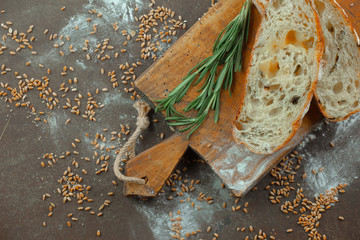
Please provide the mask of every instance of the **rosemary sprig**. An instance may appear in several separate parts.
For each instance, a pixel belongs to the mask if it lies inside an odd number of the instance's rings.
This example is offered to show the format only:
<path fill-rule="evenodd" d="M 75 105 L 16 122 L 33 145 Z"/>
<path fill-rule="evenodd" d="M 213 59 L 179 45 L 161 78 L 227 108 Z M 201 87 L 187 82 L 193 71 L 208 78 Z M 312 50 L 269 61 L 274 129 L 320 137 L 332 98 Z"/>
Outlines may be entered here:
<path fill-rule="evenodd" d="M 181 132 L 189 130 L 188 138 L 202 123 L 210 110 L 215 110 L 214 121 L 218 122 L 220 111 L 220 99 L 221 89 L 229 90 L 230 96 L 234 71 L 240 71 L 242 66 L 242 54 L 243 48 L 247 40 L 250 20 L 251 0 L 247 0 L 244 4 L 239 15 L 226 26 L 219 35 L 212 49 L 213 55 L 205 59 L 199 63 L 192 69 L 178 86 L 164 99 L 155 101 L 159 103 L 155 110 L 156 112 L 165 110 L 167 117 L 168 124 L 172 126 L 187 126 L 179 130 Z M 189 118 L 178 112 L 173 106 L 180 101 L 181 101 L 190 87 L 198 85 L 206 76 L 206 80 L 200 89 L 201 93 L 183 110 L 187 112 L 191 110 L 198 110 L 197 115 L 193 118 Z M 217 77 L 216 71 L 220 65 L 225 65 Z"/>

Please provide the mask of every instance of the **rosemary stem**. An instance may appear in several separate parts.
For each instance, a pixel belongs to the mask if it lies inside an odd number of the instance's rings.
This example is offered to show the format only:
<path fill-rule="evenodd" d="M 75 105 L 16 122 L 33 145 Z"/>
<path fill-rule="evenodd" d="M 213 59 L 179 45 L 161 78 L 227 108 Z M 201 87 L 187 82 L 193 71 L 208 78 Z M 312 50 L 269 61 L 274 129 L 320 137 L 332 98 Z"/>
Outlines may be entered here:
<path fill-rule="evenodd" d="M 157 100 L 158 104 L 155 111 L 165 111 L 167 116 L 166 119 L 171 126 L 185 126 L 178 131 L 189 131 L 188 137 L 203 123 L 210 110 L 215 110 L 214 121 L 218 122 L 220 111 L 220 103 L 221 89 L 229 90 L 231 95 L 231 87 L 233 80 L 233 73 L 241 70 L 242 64 L 242 58 L 243 48 L 247 40 L 250 20 L 251 0 L 246 0 L 239 14 L 221 31 L 216 40 L 212 49 L 214 54 L 209 56 L 193 67 L 180 84 L 172 91 L 168 95 L 165 99 Z M 191 86 L 194 86 L 203 81 L 205 81 L 199 90 L 200 94 L 183 109 L 186 112 L 193 110 L 199 111 L 194 118 L 189 118 L 180 113 L 175 109 L 174 105 L 181 101 Z M 224 66 L 217 76 L 217 70 L 220 65 Z"/>

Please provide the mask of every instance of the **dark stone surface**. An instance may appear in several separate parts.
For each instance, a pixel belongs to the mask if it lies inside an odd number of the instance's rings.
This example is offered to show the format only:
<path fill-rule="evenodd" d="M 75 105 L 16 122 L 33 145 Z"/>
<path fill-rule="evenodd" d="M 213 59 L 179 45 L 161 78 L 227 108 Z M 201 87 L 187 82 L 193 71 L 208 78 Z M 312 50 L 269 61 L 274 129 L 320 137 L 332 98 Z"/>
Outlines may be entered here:
<path fill-rule="evenodd" d="M 120 2 L 131 2 L 130 7 L 134 7 L 134 2 L 121 0 L 85 1 L 48 1 L 2 0 L 0 6 L 0 10 L 6 10 L 6 14 L 0 14 L 0 22 L 13 21 L 13 30 L 26 31 L 29 25 L 35 25 L 32 35 L 37 38 L 33 45 L 38 55 L 31 55 L 28 49 L 21 50 L 16 56 L 9 56 L 9 48 L 0 58 L 0 65 L 4 64 L 13 71 L 0 76 L 0 82 L 16 86 L 17 81 L 13 72 L 26 73 L 29 77 L 40 78 L 46 74 L 46 69 L 51 67 L 50 84 L 51 88 L 59 93 L 60 108 L 49 112 L 39 98 L 37 90 L 28 93 L 28 98 L 38 111 L 44 111 L 48 124 L 35 122 L 34 117 L 28 108 L 17 108 L 12 104 L 4 102 L 4 98 L 0 98 L 0 135 L 9 118 L 9 124 L 0 142 L 0 185 L 1 189 L 0 202 L 0 239 L 97 239 L 96 231 L 101 229 L 102 239 L 170 239 L 171 220 L 167 212 L 172 211 L 177 218 L 176 211 L 181 210 L 182 235 L 200 228 L 202 232 L 188 239 L 212 239 L 214 231 L 219 234 L 219 239 L 242 239 L 250 232 L 242 233 L 236 231 L 236 227 L 247 227 L 251 224 L 257 232 L 260 228 L 268 234 L 276 233 L 278 239 L 307 239 L 301 227 L 297 226 L 297 216 L 280 213 L 279 205 L 273 206 L 268 199 L 269 193 L 263 189 L 273 180 L 267 175 L 257 186 L 258 190 L 250 192 L 239 204 L 249 202 L 248 215 L 241 210 L 234 213 L 231 208 L 235 199 L 230 196 L 230 191 L 221 187 L 221 181 L 206 164 L 199 163 L 195 154 L 189 152 L 178 168 L 182 169 L 186 166 L 188 170 L 180 175 L 185 179 L 198 179 L 202 182 L 196 186 L 195 190 L 173 200 L 166 200 L 170 196 L 176 196 L 167 186 L 159 197 L 145 202 L 136 198 L 128 198 L 123 195 L 121 183 L 116 187 L 110 182 L 116 179 L 111 171 L 95 176 L 95 171 L 99 168 L 92 157 L 94 151 L 89 140 L 93 140 L 96 133 L 103 133 L 109 141 L 111 131 L 120 131 L 120 124 L 129 124 L 134 130 L 136 113 L 132 106 L 133 101 L 129 100 L 130 94 L 124 92 L 122 84 L 118 89 L 112 89 L 107 75 L 100 75 L 100 67 L 104 67 L 106 72 L 115 70 L 119 77 L 118 64 L 127 61 L 131 62 L 138 59 L 139 47 L 137 43 L 129 43 L 128 52 L 119 58 L 103 62 L 85 59 L 85 54 L 81 51 L 61 57 L 52 45 L 60 40 L 50 42 L 48 38 L 50 34 L 59 33 L 70 22 L 89 17 L 88 10 L 95 9 L 103 13 L 102 19 L 93 18 L 98 25 L 98 31 L 93 37 L 89 33 L 93 30 L 83 22 L 76 23 L 89 29 L 70 32 L 71 42 L 65 41 L 64 50 L 73 42 L 80 47 L 87 38 L 99 44 L 104 38 L 110 38 L 110 44 L 119 50 L 124 40 L 120 33 L 124 28 L 128 30 L 136 29 L 136 23 L 121 24 L 123 18 L 116 10 Z M 328 146 L 340 128 L 337 124 L 325 126 L 314 133 L 315 139 L 306 144 L 299 152 L 321 159 L 316 153 L 323 151 L 332 151 L 343 165 L 351 164 L 351 176 L 343 180 L 350 183 L 345 194 L 339 196 L 340 201 L 329 211 L 324 213 L 318 231 L 327 235 L 329 239 L 358 239 L 357 232 L 360 224 L 358 203 L 360 182 L 356 177 L 360 170 L 359 161 L 349 161 L 338 149 L 350 151 L 352 158 L 359 158 L 359 127 L 353 127 L 352 134 L 337 141 L 334 150 Z M 97 122 L 90 122 L 61 108 L 66 103 L 58 91 L 61 83 L 74 76 L 79 79 L 78 90 L 85 96 L 88 90 L 94 94 L 96 88 L 110 88 L 109 92 L 95 95 L 96 101 L 105 104 L 104 108 L 97 110 Z M 63 204 L 61 196 L 55 190 L 62 185 L 57 182 L 69 165 L 75 173 L 83 176 L 83 183 L 92 186 L 89 197 L 94 199 L 94 203 L 82 204 L 93 208 L 96 213 L 105 199 L 111 200 L 111 204 L 102 211 L 105 215 L 98 217 L 77 209 L 78 205 L 74 199 L 69 203 Z M 207 10 L 212 1 L 190 0 L 173 1 L 167 0 L 158 3 L 174 10 L 186 20 L 189 27 L 195 23 Z M 161 115 L 151 113 L 151 118 L 161 120 L 143 134 L 144 139 L 137 144 L 137 152 L 141 152 L 161 141 L 159 134 L 164 131 L 165 136 L 170 136 L 171 132 Z M 45 153 L 53 153 L 60 157 L 65 151 L 73 151 L 71 144 L 76 137 L 81 140 L 76 150 L 81 154 L 61 159 L 51 167 L 41 168 L 40 163 Z M 215 198 L 212 205 L 197 200 L 198 195 L 202 192 Z M 64 65 L 73 66 L 76 70 L 65 77 L 59 75 Z M 139 76 L 153 61 L 148 60 L 134 72 Z M 296 181 L 303 186 L 311 199 L 312 189 L 303 180 Z M 53 216 L 47 217 L 50 201 L 56 205 Z M 149 10 L 148 1 L 144 1 L 144 7 L 140 8 L 138 15 Z M 113 21 L 118 21 L 120 29 L 116 34 L 112 29 Z M 18 45 L 8 39 L 5 45 L 14 50 Z M 66 216 L 71 213 L 80 220 L 74 223 Z M 79 163 L 78 170 L 70 164 L 75 158 Z M 115 154 L 111 151 L 109 164 L 112 166 Z M 41 196 L 47 192 L 52 196 L 44 201 Z M 118 146 L 125 141 L 120 140 L 108 145 Z M 69 229 L 65 223 L 70 220 L 73 226 Z M 6 33 L 6 29 L 0 28 L 0 36 Z M 346 219 L 341 222 L 337 219 L 340 214 Z M 49 29 L 49 35 L 43 36 L 44 29 Z M 81 174 L 81 169 L 87 169 L 88 175 Z M 212 232 L 206 233 L 207 226 L 212 226 Z M 83 157 L 91 157 L 91 162 L 85 162 Z M 70 93 L 66 96 L 73 99 L 76 93 Z M 302 167 L 297 172 L 311 171 Z M 294 229 L 293 233 L 285 233 L 288 228 Z M 64 125 L 67 118 L 71 118 L 71 123 Z M 115 192 L 115 196 L 107 196 L 110 191 Z M 226 210 L 221 206 L 224 202 L 228 204 Z M 66 6 L 66 11 L 60 11 L 61 6 Z M 31 66 L 25 66 L 26 61 L 31 61 Z M 39 68 L 38 63 L 44 64 L 45 68 Z M 86 132 L 91 136 L 88 140 L 85 136 Z M 82 104 L 86 105 L 86 99 L 82 99 Z M 105 127 L 110 132 L 102 132 Z M 186 203 L 178 203 L 182 198 Z M 41 226 L 45 220 L 47 227 Z M 185 31 L 180 31 L 179 37 Z M 355 121 L 351 118 L 349 124 Z M 349 142 L 355 145 L 349 146 Z M 191 202 L 195 204 L 193 209 Z"/>

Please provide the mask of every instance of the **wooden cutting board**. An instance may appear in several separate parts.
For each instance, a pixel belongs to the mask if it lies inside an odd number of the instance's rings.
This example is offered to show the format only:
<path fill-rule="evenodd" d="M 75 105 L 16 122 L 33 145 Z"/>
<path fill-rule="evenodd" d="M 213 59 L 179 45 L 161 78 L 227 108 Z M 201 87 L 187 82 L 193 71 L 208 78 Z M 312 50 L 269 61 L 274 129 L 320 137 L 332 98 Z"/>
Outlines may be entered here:
<path fill-rule="evenodd" d="M 234 193 L 238 197 L 243 195 L 250 189 L 305 137 L 322 118 L 316 106 L 312 106 L 296 136 L 281 150 L 271 155 L 258 155 L 250 152 L 242 145 L 236 144 L 232 136 L 232 124 L 236 115 L 240 98 L 240 92 L 243 85 L 244 71 L 235 75 L 231 97 L 228 92 L 223 92 L 221 98 L 221 109 L 219 122 L 215 125 L 212 112 L 197 131 L 187 140 L 187 133 L 175 133 L 161 143 L 140 154 L 128 162 L 126 168 L 126 175 L 147 179 L 145 186 L 132 183 L 125 184 L 124 191 L 126 195 L 135 195 L 147 197 L 154 197 L 160 190 L 182 156 L 189 147 L 208 163 L 215 172 Z M 211 49 L 219 33 L 239 12 L 245 0 L 221 0 L 213 7 L 190 29 L 159 59 L 135 81 L 137 87 L 152 100 L 162 99 L 180 83 L 189 70 L 201 60 L 211 55 Z M 244 56 L 244 64 L 243 69 L 248 69 L 251 51 L 254 42 L 256 31 L 261 21 L 261 17 L 256 8 L 252 6 L 251 24 L 248 42 Z M 350 7 L 350 3 L 357 1 L 349 0 L 339 0 L 338 2 L 348 11 L 355 28 L 360 29 L 359 15 L 360 9 L 360 4 Z M 196 88 L 192 88 L 179 105 L 178 109 L 182 109 L 197 96 Z"/>

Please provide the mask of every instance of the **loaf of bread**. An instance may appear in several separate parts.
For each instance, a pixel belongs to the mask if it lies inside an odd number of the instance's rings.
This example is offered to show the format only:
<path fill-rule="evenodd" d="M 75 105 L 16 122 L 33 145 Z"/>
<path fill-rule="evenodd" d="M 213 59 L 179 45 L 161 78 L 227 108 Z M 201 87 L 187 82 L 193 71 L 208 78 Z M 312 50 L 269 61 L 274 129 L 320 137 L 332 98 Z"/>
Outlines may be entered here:
<path fill-rule="evenodd" d="M 264 14 L 265 10 L 265 8 L 269 0 L 253 0 L 253 3 L 261 14 Z"/>
<path fill-rule="evenodd" d="M 360 111 L 360 44 L 359 37 L 349 21 L 345 12 L 334 0 L 315 0 L 315 6 L 320 16 L 320 20 L 324 35 L 325 52 L 323 56 L 325 64 L 321 71 L 321 76 L 318 81 L 315 96 L 323 115 L 331 121 L 340 121 L 346 119 L 352 114 Z"/>
<path fill-rule="evenodd" d="M 317 81 L 320 63 L 324 49 L 321 28 L 318 15 L 314 9 L 313 4 L 308 0 L 274 0 L 267 4 L 262 22 L 258 31 L 252 53 L 251 63 L 246 75 L 244 91 L 239 112 L 234 124 L 233 134 L 236 141 L 246 145 L 251 151 L 261 154 L 269 154 L 281 148 L 292 138 L 298 129 L 304 116 L 308 109 Z"/>
<path fill-rule="evenodd" d="M 321 111 L 325 117 L 331 121 L 340 121 L 348 118 L 352 114 L 360 111 L 360 41 L 358 35 L 350 22 L 346 13 L 336 1 L 332 0 L 314 0 L 315 7 L 320 17 L 320 21 L 324 36 L 325 52 L 323 56 L 324 63 L 320 69 L 321 73 L 317 85 L 315 92 L 315 96 Z M 263 15 L 268 1 L 268 0 L 254 0 L 254 3 Z"/>

